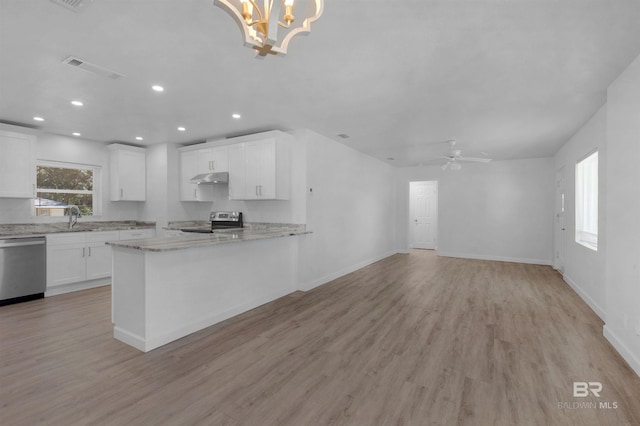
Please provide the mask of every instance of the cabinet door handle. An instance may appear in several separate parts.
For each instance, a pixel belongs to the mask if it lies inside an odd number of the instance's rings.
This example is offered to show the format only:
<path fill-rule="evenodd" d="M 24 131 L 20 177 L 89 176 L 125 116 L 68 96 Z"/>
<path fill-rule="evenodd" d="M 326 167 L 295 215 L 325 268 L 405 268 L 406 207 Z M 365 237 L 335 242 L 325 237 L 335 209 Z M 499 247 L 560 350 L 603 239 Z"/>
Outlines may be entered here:
<path fill-rule="evenodd" d="M 215 171 L 215 160 L 212 160 L 211 162 L 212 166 L 212 170 Z"/>
<path fill-rule="evenodd" d="M 197 199 L 197 188 L 195 188 L 194 191 L 193 195 L 194 199 Z"/>
<path fill-rule="evenodd" d="M 82 256 L 84 259 L 85 255 L 86 248 L 83 248 L 83 252 Z"/>
<path fill-rule="evenodd" d="M 91 257 L 91 247 L 89 247 L 88 250 L 88 256 Z"/>
<path fill-rule="evenodd" d="M 124 191 L 121 187 L 120 192 L 120 198 L 123 199 L 124 197 Z"/>
<path fill-rule="evenodd" d="M 259 194 L 258 189 L 258 185 L 256 185 L 255 188 L 255 195 L 258 196 Z"/>

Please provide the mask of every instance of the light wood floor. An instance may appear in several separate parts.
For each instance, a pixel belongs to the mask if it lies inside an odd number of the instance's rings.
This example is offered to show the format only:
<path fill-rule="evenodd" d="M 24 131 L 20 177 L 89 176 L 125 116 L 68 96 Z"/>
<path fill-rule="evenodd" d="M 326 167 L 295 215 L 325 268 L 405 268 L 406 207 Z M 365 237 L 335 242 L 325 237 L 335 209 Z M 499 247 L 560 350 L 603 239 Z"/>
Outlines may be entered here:
<path fill-rule="evenodd" d="M 110 318 L 110 290 L 106 287 L 0 308 L 0 425 L 52 424 L 57 425 L 405 425 L 640 425 L 640 380 L 602 337 L 602 323 L 550 267 L 436 257 L 432 251 L 413 251 L 408 255 L 393 256 L 307 293 L 294 294 L 145 354 L 113 339 Z M 600 398 L 572 398 L 572 381 L 600 381 L 604 386 Z M 559 403 L 572 404 L 576 401 L 617 403 L 618 409 L 557 407 Z"/>

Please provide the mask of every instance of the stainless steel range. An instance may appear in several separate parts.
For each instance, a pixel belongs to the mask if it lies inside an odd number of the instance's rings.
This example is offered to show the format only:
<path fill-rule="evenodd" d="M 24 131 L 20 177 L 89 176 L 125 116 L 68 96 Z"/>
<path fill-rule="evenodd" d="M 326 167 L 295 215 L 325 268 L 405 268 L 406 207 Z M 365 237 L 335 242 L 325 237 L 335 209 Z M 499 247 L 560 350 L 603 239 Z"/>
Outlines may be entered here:
<path fill-rule="evenodd" d="M 184 232 L 203 233 L 212 233 L 217 230 L 232 229 L 239 229 L 243 228 L 243 216 L 242 212 L 232 211 L 217 211 L 219 212 L 212 211 L 209 216 L 211 224 L 210 228 L 185 228 L 180 230 Z"/>

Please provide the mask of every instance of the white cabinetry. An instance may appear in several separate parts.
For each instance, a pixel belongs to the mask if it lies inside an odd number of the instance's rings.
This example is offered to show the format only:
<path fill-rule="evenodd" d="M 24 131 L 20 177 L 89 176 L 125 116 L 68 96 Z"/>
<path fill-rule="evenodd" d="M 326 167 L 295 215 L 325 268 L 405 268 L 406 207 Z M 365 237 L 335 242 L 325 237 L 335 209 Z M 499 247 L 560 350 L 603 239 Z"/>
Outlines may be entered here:
<path fill-rule="evenodd" d="M 6 131 L 0 131 L 0 197 L 9 198 L 35 198 L 35 178 L 36 174 L 35 157 L 35 152 L 36 136 Z"/>
<path fill-rule="evenodd" d="M 108 146 L 110 153 L 110 175 L 111 201 L 145 201 L 146 197 L 146 158 L 145 149 L 121 144 L 113 144 Z"/>
<path fill-rule="evenodd" d="M 214 201 L 214 185 L 208 184 L 197 185 L 189 181 L 198 174 L 221 172 L 229 172 L 228 192 L 230 200 L 288 200 L 290 196 L 291 162 L 292 136 L 279 131 L 272 131 L 220 141 L 212 141 L 200 145 L 180 148 L 180 201 Z"/>
<path fill-rule="evenodd" d="M 188 147 L 180 149 L 180 201 L 214 201 L 214 185 L 210 184 L 206 184 L 198 185 L 190 181 L 193 177 L 200 174 L 229 171 L 228 158 L 228 146 L 208 146 L 208 143 L 206 147 Z"/>
<path fill-rule="evenodd" d="M 229 170 L 228 163 L 228 146 L 219 146 L 217 147 L 212 147 L 200 149 L 197 152 L 198 159 L 197 174 L 212 172 L 226 172 Z"/>
<path fill-rule="evenodd" d="M 200 150 L 193 150 L 189 151 L 184 151 L 180 152 L 180 201 L 213 201 L 213 185 L 198 185 L 190 181 L 196 175 L 202 173 L 206 173 L 206 171 L 202 172 L 198 172 L 199 156 Z M 206 163 L 208 167 L 208 159 Z"/>
<path fill-rule="evenodd" d="M 76 232 L 47 235 L 47 288 L 78 282 L 108 277 L 111 275 L 111 247 L 105 244 L 108 241 L 119 240 L 119 231 L 106 231 L 104 232 Z"/>
<path fill-rule="evenodd" d="M 113 241 L 118 240 L 119 235 L 117 231 L 107 231 L 103 232 L 90 232 L 86 233 L 86 280 L 90 280 L 107 277 L 111 276 L 112 264 L 112 259 L 111 246 L 104 244 L 108 241 Z"/>
<path fill-rule="evenodd" d="M 290 179 L 291 167 L 290 163 L 291 151 L 291 140 L 283 134 L 282 136 L 244 142 L 238 146 L 234 145 L 229 149 L 229 187 L 229 198 L 239 200 L 287 200 L 290 196 Z"/>
<path fill-rule="evenodd" d="M 229 199 L 234 200 L 240 200 L 244 198 L 245 192 L 245 148 L 244 144 L 240 143 L 229 147 Z"/>

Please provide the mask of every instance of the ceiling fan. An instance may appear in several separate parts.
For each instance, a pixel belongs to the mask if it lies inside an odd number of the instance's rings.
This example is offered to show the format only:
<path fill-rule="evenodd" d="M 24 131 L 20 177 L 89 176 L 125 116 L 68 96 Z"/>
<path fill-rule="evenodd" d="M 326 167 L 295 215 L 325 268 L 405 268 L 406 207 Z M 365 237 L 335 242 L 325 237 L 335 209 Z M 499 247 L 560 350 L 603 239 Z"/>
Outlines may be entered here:
<path fill-rule="evenodd" d="M 486 163 L 491 161 L 491 158 L 481 157 L 470 157 L 462 156 L 462 151 L 455 148 L 457 141 L 455 140 L 446 141 L 450 144 L 450 149 L 448 155 L 436 157 L 439 159 L 443 159 L 447 162 L 442 166 L 442 170 L 446 170 L 448 167 L 452 170 L 460 170 L 462 167 L 461 162 L 467 162 Z"/>

